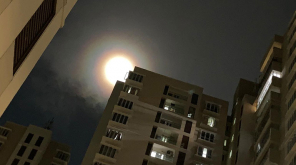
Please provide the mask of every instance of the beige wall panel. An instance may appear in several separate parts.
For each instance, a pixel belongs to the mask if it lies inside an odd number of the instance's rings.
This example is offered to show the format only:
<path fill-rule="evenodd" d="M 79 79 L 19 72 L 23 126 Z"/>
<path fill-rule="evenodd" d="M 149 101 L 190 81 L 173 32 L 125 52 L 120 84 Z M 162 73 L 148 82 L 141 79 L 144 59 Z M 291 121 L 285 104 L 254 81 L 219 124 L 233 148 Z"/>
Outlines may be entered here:
<path fill-rule="evenodd" d="M 18 35 L 26 24 L 30 19 L 35 12 L 43 1 L 44 0 L 13 0 L 2 13 L 0 16 L 0 58 Z"/>
<path fill-rule="evenodd" d="M 0 59 L 0 96 L 9 84 L 13 77 L 13 66 L 14 48 L 14 42 L 13 42 L 2 57 Z"/>

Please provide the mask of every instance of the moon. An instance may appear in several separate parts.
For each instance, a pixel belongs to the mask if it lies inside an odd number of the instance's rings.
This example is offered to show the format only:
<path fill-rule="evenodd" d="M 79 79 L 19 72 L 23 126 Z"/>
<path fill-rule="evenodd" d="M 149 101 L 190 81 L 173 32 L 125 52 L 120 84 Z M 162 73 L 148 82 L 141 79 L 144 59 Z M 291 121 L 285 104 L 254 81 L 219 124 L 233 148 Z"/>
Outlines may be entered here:
<path fill-rule="evenodd" d="M 133 70 L 133 66 L 131 62 L 126 58 L 121 56 L 117 56 L 112 58 L 106 63 L 105 68 L 105 73 L 106 79 L 111 83 L 109 84 L 115 85 L 115 84 L 117 80 L 125 82 L 125 75 L 131 70 Z"/>

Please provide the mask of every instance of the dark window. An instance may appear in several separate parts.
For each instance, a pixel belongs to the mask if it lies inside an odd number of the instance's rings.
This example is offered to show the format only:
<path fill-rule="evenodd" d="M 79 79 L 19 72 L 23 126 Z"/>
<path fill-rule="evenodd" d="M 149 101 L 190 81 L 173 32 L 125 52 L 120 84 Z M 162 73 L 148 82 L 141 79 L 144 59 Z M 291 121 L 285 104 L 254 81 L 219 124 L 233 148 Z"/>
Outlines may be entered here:
<path fill-rule="evenodd" d="M 126 124 L 128 119 L 127 115 L 126 117 L 125 115 L 123 122 L 123 124 Z"/>
<path fill-rule="evenodd" d="M 24 142 L 29 144 L 32 139 L 34 135 L 30 133 L 29 133 L 25 140 L 26 141 Z"/>
<path fill-rule="evenodd" d="M 198 149 L 198 155 L 202 156 L 203 152 L 203 147 L 199 146 Z"/>
<path fill-rule="evenodd" d="M 165 99 L 161 99 L 161 101 L 159 107 L 160 108 L 164 108 Z"/>
<path fill-rule="evenodd" d="M 213 142 L 214 140 L 214 134 L 211 134 L 210 137 L 210 141 Z"/>
<path fill-rule="evenodd" d="M 161 112 L 157 112 L 156 119 L 155 117 L 155 122 L 159 123 L 161 115 Z"/>
<path fill-rule="evenodd" d="M 176 165 L 184 165 L 186 154 L 182 152 L 181 153 L 180 151 L 178 156 Z"/>
<path fill-rule="evenodd" d="M 128 119 L 128 117 L 124 115 L 116 113 L 114 113 L 112 119 L 112 121 L 118 122 L 119 123 L 126 124 Z"/>
<path fill-rule="evenodd" d="M 29 162 L 25 162 L 24 165 L 30 165 L 30 163 Z"/>
<path fill-rule="evenodd" d="M 237 146 L 239 146 L 240 140 L 240 136 L 239 134 L 237 142 Z"/>
<path fill-rule="evenodd" d="M 188 121 L 186 121 L 186 126 L 185 124 L 184 132 L 189 133 L 191 132 L 192 122 Z"/>
<path fill-rule="evenodd" d="M 169 87 L 170 86 L 165 86 L 163 94 L 166 95 L 167 95 Z"/>
<path fill-rule="evenodd" d="M 145 155 L 149 155 L 149 157 L 152 149 L 153 144 L 152 143 L 148 143 L 147 148 L 145 154 Z"/>
<path fill-rule="evenodd" d="M 207 158 L 211 158 L 212 150 L 209 150 L 208 148 L 207 153 Z"/>
<path fill-rule="evenodd" d="M 42 4 L 39 7 L 31 18 L 16 38 L 15 41 L 14 62 L 13 72 L 14 74 L 25 59 L 46 28 L 54 16 L 55 15 L 56 5 L 56 0 L 44 0 Z"/>
<path fill-rule="evenodd" d="M 36 149 L 32 149 L 32 150 L 29 155 L 28 158 L 29 160 L 33 160 L 37 152 L 37 150 Z"/>
<path fill-rule="evenodd" d="M 150 138 L 154 138 L 157 130 L 157 127 L 153 127 L 152 130 L 150 137 Z"/>
<path fill-rule="evenodd" d="M 222 155 L 222 161 L 226 160 L 225 159 L 225 155 Z"/>
<path fill-rule="evenodd" d="M 144 159 L 142 163 L 142 165 L 148 165 L 148 160 L 146 160 Z"/>
<path fill-rule="evenodd" d="M 195 108 L 191 107 L 190 106 L 188 112 L 187 117 L 192 118 L 194 118 L 195 112 Z"/>
<path fill-rule="evenodd" d="M 240 119 L 239 128 L 239 132 L 241 128 L 241 121 Z"/>
<path fill-rule="evenodd" d="M 201 139 L 205 139 L 205 134 L 206 134 L 203 130 L 201 134 Z"/>
<path fill-rule="evenodd" d="M 187 149 L 189 140 L 189 137 L 183 135 L 183 136 L 181 144 L 181 148 Z"/>
<path fill-rule="evenodd" d="M 103 150 L 105 146 L 103 145 L 101 145 L 101 147 L 99 151 L 100 154 L 104 153 L 103 152 Z"/>
<path fill-rule="evenodd" d="M 198 95 L 194 93 L 192 95 L 191 103 L 195 105 L 197 105 L 198 101 Z"/>
<path fill-rule="evenodd" d="M 243 114 L 243 105 L 241 108 L 241 117 Z"/>
<path fill-rule="evenodd" d="M 0 128 L 0 135 L 7 137 L 9 132 L 11 132 L 9 130 L 2 128 Z"/>
<path fill-rule="evenodd" d="M 18 164 L 20 160 L 18 159 L 14 159 L 11 165 L 18 165 Z"/>
<path fill-rule="evenodd" d="M 67 153 L 62 151 L 59 151 L 57 152 L 55 157 L 59 159 L 64 161 L 68 161 L 70 157 L 71 156 Z"/>
<path fill-rule="evenodd" d="M 39 146 L 40 147 L 42 142 L 43 142 L 44 137 L 39 136 L 35 144 L 35 146 Z"/>
<path fill-rule="evenodd" d="M 128 79 L 130 79 L 135 81 L 142 82 L 143 78 L 143 76 L 141 75 L 135 74 L 137 73 L 129 72 Z"/>
<path fill-rule="evenodd" d="M 18 151 L 17 156 L 18 156 L 22 157 L 27 147 L 25 146 L 21 146 L 20 150 Z"/>

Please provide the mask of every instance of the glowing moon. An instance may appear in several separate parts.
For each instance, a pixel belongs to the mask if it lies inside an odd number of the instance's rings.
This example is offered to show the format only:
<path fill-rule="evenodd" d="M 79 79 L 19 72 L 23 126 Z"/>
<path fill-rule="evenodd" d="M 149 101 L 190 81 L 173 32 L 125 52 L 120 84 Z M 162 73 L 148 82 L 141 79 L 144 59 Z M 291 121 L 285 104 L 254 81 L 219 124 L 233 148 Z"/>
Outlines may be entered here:
<path fill-rule="evenodd" d="M 117 80 L 122 81 L 124 81 L 124 78 L 127 72 L 128 72 L 131 70 L 133 70 L 133 66 L 131 62 L 126 58 L 122 57 L 114 57 L 107 62 L 105 66 L 105 75 L 107 79 L 110 83 L 114 85 L 115 84 Z"/>

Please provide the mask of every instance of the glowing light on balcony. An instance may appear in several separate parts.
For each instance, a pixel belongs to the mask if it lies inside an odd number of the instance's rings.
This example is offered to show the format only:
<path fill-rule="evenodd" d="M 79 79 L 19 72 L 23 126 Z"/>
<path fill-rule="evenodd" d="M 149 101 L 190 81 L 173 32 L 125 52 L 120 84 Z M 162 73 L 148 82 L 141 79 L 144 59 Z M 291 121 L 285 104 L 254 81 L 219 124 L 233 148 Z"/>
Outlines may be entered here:
<path fill-rule="evenodd" d="M 203 151 L 202 157 L 206 158 L 207 154 L 207 148 L 204 148 Z"/>
<path fill-rule="evenodd" d="M 257 109 L 259 108 L 270 86 L 271 85 L 273 76 L 275 77 L 282 78 L 282 73 L 278 71 L 272 70 L 272 71 L 263 88 L 259 96 L 258 100 Z"/>
<path fill-rule="evenodd" d="M 151 152 L 151 157 L 156 157 L 156 152 L 154 151 Z"/>

